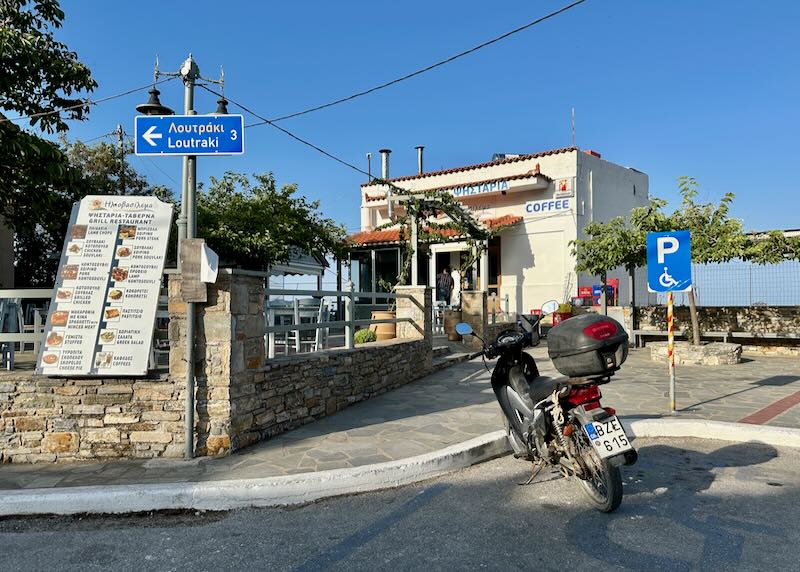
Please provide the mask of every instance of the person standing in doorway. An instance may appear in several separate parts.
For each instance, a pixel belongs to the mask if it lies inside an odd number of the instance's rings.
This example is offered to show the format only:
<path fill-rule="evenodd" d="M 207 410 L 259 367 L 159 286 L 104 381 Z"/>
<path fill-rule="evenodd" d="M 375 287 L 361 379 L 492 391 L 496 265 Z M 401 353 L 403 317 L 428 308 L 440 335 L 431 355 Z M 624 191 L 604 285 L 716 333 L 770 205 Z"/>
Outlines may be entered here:
<path fill-rule="evenodd" d="M 460 307 L 460 295 L 462 286 L 461 275 L 458 269 L 454 268 L 451 273 L 451 277 L 453 282 L 453 288 L 451 294 L 450 300 L 450 304 L 455 307 Z"/>
<path fill-rule="evenodd" d="M 441 273 L 437 275 L 436 283 L 437 289 L 437 300 L 444 301 L 448 306 L 450 303 L 450 297 L 453 289 L 454 283 L 449 271 L 449 267 L 444 267 Z"/>

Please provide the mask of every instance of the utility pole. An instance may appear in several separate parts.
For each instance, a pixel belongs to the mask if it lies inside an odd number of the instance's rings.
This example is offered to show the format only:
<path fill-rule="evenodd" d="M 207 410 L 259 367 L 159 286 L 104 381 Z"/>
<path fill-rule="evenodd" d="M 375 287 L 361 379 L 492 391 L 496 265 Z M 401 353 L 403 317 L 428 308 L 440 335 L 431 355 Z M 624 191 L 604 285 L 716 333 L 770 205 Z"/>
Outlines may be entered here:
<path fill-rule="evenodd" d="M 194 454 L 195 375 L 195 302 L 186 302 L 186 354 L 187 364 L 185 414 L 185 458 L 193 458 Z M 179 219 L 178 244 L 182 244 L 182 239 L 193 239 L 196 235 L 196 215 L 195 211 L 196 193 L 196 156 L 183 156 L 182 198 L 181 219 Z M 194 97 L 195 81 L 200 75 L 199 68 L 190 54 L 181 67 L 180 72 L 184 85 L 184 115 L 195 115 L 194 104 Z M 180 256 L 177 257 L 180 271 Z"/>
<path fill-rule="evenodd" d="M 123 193 L 126 190 L 125 179 L 125 161 L 124 138 L 124 131 L 122 125 L 118 124 L 115 131 L 118 139 L 118 143 L 120 156 L 120 169 L 119 178 L 120 186 Z"/>
<path fill-rule="evenodd" d="M 186 302 L 186 360 L 187 364 L 186 377 L 185 424 L 185 458 L 192 458 L 194 454 L 195 381 L 195 302 Z M 196 155 L 183 155 L 182 163 L 181 209 L 177 220 L 179 253 L 177 270 L 181 273 L 180 247 L 185 239 L 193 239 L 197 236 L 196 219 Z M 220 80 L 215 80 L 201 77 L 199 68 L 190 53 L 178 72 L 160 72 L 157 59 L 154 74 L 154 83 L 161 76 L 180 77 L 184 85 L 184 115 L 197 115 L 194 106 L 194 90 L 198 79 L 224 87 L 224 73 L 221 69 Z M 150 92 L 149 102 L 137 106 L 137 111 L 146 115 L 172 115 L 174 111 L 160 103 L 159 92 L 154 85 Z M 214 115 L 227 115 L 227 100 L 222 96 L 218 102 L 218 106 Z"/>

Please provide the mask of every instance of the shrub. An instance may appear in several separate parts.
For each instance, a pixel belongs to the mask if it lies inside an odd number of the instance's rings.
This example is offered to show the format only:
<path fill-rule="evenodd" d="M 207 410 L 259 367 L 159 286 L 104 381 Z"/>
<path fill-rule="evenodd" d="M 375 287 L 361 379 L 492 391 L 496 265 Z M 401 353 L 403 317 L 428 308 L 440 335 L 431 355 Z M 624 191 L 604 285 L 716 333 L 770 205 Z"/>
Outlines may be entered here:
<path fill-rule="evenodd" d="M 375 332 L 369 329 L 361 329 L 355 333 L 354 339 L 356 344 L 360 344 L 365 343 L 377 341 L 377 337 Z"/>

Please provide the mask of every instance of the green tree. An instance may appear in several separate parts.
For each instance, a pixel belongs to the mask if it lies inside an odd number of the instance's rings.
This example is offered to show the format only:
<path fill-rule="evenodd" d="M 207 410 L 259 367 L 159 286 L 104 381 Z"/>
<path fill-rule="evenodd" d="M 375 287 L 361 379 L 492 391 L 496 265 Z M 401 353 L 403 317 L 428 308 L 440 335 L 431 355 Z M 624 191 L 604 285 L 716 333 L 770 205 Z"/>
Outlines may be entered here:
<path fill-rule="evenodd" d="M 572 241 L 572 253 L 576 258 L 576 271 L 599 276 L 604 290 L 606 285 L 608 271 L 621 267 L 628 270 L 632 304 L 634 301 L 634 283 L 633 278 L 635 269 L 646 264 L 646 234 L 670 229 L 671 223 L 670 218 L 662 212 L 666 202 L 660 199 L 652 199 L 648 206 L 633 208 L 629 218 L 616 217 L 605 223 L 593 222 L 583 227 L 587 238 Z"/>
<path fill-rule="evenodd" d="M 22 129 L 3 113 L 29 117 L 27 124 L 46 133 L 65 132 L 68 128 L 67 119 L 82 119 L 89 108 L 77 93 L 92 91 L 97 85 L 88 69 L 68 47 L 54 38 L 54 30 L 60 28 L 64 15 L 57 0 L 1 0 L 0 5 L 0 67 L 3 71 L 0 77 L 0 114 L 0 214 L 10 215 L 11 223 L 20 218 L 17 214 L 52 208 L 54 197 L 41 191 L 57 188 L 64 189 L 76 184 L 79 179 L 78 173 L 70 169 L 67 159 L 56 144 Z"/>
<path fill-rule="evenodd" d="M 36 269 L 41 260 L 48 268 L 48 254 L 60 240 L 54 241 L 52 236 L 45 236 L 53 225 L 51 214 L 57 218 L 63 211 L 63 196 L 80 188 L 81 172 L 70 166 L 68 159 L 56 142 L 47 140 L 11 121 L 16 116 L 28 116 L 27 125 L 45 133 L 65 132 L 68 128 L 67 119 L 83 119 L 88 108 L 78 93 L 91 91 L 97 86 L 89 70 L 67 46 L 55 39 L 54 31 L 61 26 L 64 16 L 57 0 L 0 0 L 0 97 L 0 173 L 0 214 L 23 242 L 18 253 L 28 266 L 20 275 L 20 282 L 27 285 L 29 276 L 36 282 L 48 273 L 46 268 Z M 28 239 L 38 235 L 41 240 L 31 243 Z"/>
<path fill-rule="evenodd" d="M 733 193 L 726 193 L 718 204 L 696 202 L 699 185 L 694 178 L 683 176 L 678 179 L 679 191 L 682 197 L 681 207 L 672 214 L 672 225 L 674 230 L 691 230 L 692 262 L 698 264 L 723 263 L 737 258 L 746 259 L 748 250 L 748 240 L 744 233 L 741 221 L 730 217 L 730 206 L 734 198 Z M 688 292 L 692 330 L 692 342 L 696 345 L 700 345 L 700 334 L 695 295 L 692 287 Z"/>
<path fill-rule="evenodd" d="M 62 137 L 59 151 L 66 160 L 66 168 L 73 183 L 60 188 L 45 186 L 36 191 L 38 204 L 28 203 L 23 210 L 21 202 L 17 202 L 14 208 L 6 211 L 7 220 L 15 232 L 15 282 L 20 285 L 31 286 L 49 286 L 53 284 L 64 237 L 68 226 L 72 205 L 87 195 L 98 194 L 118 195 L 122 194 L 155 195 L 164 200 L 171 194 L 165 187 L 152 185 L 129 165 L 117 147 L 102 142 L 90 147 L 81 142 L 70 143 Z"/>
<path fill-rule="evenodd" d="M 279 190 L 271 173 L 253 175 L 252 180 L 246 175 L 228 172 L 221 178 L 212 177 L 207 191 L 197 193 L 197 219 L 198 233 L 220 257 L 221 262 L 255 270 L 265 270 L 275 263 L 288 260 L 294 248 L 313 254 L 343 257 L 346 233 L 344 228 L 320 214 L 318 201 L 311 202 L 297 195 L 297 185 L 285 185 Z"/>

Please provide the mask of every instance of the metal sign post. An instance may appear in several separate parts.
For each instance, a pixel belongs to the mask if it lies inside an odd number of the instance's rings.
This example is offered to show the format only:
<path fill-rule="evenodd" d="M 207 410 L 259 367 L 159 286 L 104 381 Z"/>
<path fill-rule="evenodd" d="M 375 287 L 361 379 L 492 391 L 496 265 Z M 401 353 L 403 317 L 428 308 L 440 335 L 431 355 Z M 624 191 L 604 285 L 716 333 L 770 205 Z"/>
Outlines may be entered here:
<path fill-rule="evenodd" d="M 650 292 L 667 293 L 667 309 L 668 343 L 667 349 L 669 373 L 669 392 L 670 412 L 674 413 L 676 409 L 674 338 L 674 314 L 673 307 L 675 291 L 686 291 L 692 288 L 691 265 L 691 236 L 689 231 L 672 231 L 674 232 L 648 233 L 646 241 L 647 247 L 648 287 Z"/>
<path fill-rule="evenodd" d="M 238 155 L 244 153 L 244 120 L 242 115 L 228 114 L 224 95 L 218 102 L 217 112 L 209 115 L 197 115 L 194 105 L 194 92 L 197 79 L 225 86 L 223 75 L 218 81 L 201 77 L 199 68 L 190 53 L 178 72 L 160 72 L 156 62 L 155 79 L 162 75 L 182 78 L 184 86 L 184 115 L 173 115 L 172 110 L 161 105 L 157 97 L 159 92 L 153 88 L 150 102 L 137 106 L 137 110 L 146 114 L 135 118 L 135 155 L 140 156 L 182 156 L 183 162 L 182 175 L 181 210 L 178 220 L 178 242 L 180 253 L 190 252 L 190 244 L 196 237 L 196 156 L 201 155 Z M 194 455 L 195 373 L 195 300 L 186 300 L 186 354 L 185 457 L 191 459 Z M 178 270 L 183 272 L 181 264 L 182 255 L 178 257 Z"/>

